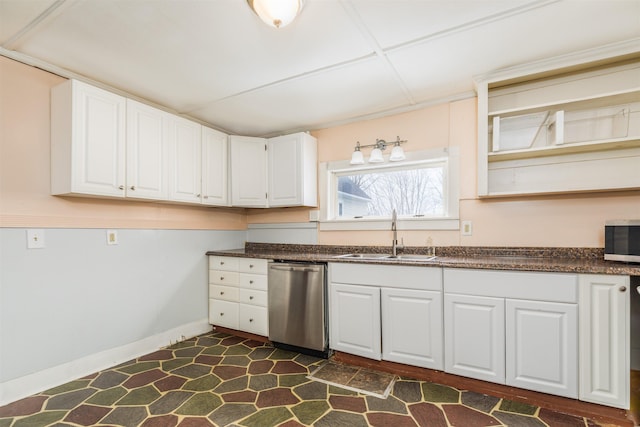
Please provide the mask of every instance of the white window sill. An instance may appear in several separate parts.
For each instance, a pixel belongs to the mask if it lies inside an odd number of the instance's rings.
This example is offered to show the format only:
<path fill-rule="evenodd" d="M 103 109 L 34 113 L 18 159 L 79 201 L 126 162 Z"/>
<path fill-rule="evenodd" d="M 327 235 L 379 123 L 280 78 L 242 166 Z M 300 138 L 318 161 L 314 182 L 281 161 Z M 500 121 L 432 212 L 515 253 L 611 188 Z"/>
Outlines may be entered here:
<path fill-rule="evenodd" d="M 355 231 L 364 230 L 391 230 L 391 219 L 362 219 L 351 219 L 329 220 L 320 221 L 320 231 L 347 231 L 351 230 Z M 460 226 L 460 222 L 458 218 L 444 218 L 430 219 L 422 218 L 408 219 L 398 219 L 397 224 L 397 230 L 459 230 Z"/>

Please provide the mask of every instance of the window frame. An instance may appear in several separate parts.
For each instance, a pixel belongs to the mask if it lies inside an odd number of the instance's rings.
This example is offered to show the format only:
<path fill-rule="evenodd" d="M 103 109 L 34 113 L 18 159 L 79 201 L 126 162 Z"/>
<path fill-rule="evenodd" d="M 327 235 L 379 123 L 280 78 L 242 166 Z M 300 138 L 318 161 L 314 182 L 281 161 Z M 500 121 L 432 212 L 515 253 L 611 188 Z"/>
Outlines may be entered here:
<path fill-rule="evenodd" d="M 446 215 L 441 217 L 421 217 L 399 216 L 397 224 L 399 230 L 456 230 L 460 228 L 459 217 L 459 147 L 445 147 L 443 148 L 410 152 L 406 152 L 406 160 L 399 162 L 389 162 L 386 155 L 384 163 L 359 165 L 350 165 L 348 160 L 321 163 L 319 168 L 320 178 L 320 231 L 359 230 L 388 230 L 391 217 L 333 218 L 334 207 L 337 202 L 337 177 L 362 171 L 382 171 L 393 169 L 409 168 L 413 165 L 423 165 L 431 163 L 444 163 L 444 181 L 445 205 Z"/>

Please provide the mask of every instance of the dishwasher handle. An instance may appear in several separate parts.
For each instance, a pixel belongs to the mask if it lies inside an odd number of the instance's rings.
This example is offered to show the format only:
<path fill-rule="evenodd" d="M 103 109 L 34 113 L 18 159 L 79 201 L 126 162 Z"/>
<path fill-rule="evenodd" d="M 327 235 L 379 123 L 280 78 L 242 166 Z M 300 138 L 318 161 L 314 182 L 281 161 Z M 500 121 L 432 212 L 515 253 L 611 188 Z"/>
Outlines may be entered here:
<path fill-rule="evenodd" d="M 289 264 L 279 265 L 274 264 L 269 267 L 273 270 L 286 271 L 311 272 L 320 272 L 324 266 L 318 266 L 296 265 L 291 265 Z"/>

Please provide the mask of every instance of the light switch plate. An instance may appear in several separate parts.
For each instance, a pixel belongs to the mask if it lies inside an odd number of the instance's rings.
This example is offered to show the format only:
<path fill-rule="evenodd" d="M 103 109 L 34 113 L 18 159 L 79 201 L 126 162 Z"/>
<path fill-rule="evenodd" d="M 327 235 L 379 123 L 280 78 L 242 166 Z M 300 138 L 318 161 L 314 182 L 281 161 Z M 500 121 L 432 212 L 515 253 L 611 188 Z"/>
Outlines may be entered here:
<path fill-rule="evenodd" d="M 472 223 L 473 222 L 468 220 L 466 221 L 462 221 L 461 234 L 464 236 L 471 236 L 473 231 Z"/>
<path fill-rule="evenodd" d="M 106 233 L 107 239 L 107 244 L 110 245 L 117 245 L 118 243 L 118 238 L 117 231 L 115 230 L 107 230 L 107 235 Z"/>
<path fill-rule="evenodd" d="M 27 248 L 32 249 L 41 248 L 45 248 L 45 238 L 43 229 L 27 229 Z"/>

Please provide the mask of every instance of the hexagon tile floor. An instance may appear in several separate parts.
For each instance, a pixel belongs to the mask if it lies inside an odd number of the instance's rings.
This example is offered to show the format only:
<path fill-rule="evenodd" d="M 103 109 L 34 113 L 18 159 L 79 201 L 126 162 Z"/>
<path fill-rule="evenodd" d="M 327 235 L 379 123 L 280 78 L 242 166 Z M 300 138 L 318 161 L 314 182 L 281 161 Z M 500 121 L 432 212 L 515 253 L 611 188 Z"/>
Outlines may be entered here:
<path fill-rule="evenodd" d="M 592 421 L 549 411 L 528 405 L 426 382 L 401 378 L 396 381 L 388 398 L 383 399 L 311 380 L 306 376 L 328 361 L 278 349 L 262 343 L 221 333 L 212 332 L 177 344 L 112 368 L 51 389 L 0 408 L 0 427 L 88 426 L 197 427 L 203 426 L 286 427 L 305 426 L 332 427 L 387 426 L 474 427 L 485 426 L 550 427 L 599 426 Z"/>

